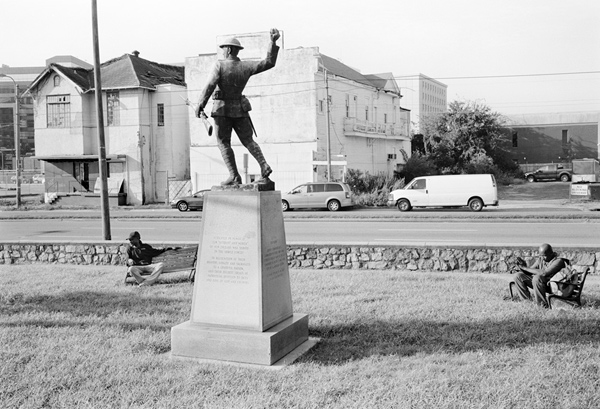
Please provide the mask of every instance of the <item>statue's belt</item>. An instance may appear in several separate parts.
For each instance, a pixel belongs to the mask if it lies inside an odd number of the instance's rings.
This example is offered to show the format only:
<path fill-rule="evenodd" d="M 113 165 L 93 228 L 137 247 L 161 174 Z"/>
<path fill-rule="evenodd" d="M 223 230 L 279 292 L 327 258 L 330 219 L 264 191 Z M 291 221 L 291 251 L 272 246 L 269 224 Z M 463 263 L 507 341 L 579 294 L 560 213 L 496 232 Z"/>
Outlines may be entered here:
<path fill-rule="evenodd" d="M 229 95 L 217 92 L 213 95 L 213 100 L 233 100 L 238 101 L 242 100 L 245 96 L 241 94 L 235 95 Z"/>

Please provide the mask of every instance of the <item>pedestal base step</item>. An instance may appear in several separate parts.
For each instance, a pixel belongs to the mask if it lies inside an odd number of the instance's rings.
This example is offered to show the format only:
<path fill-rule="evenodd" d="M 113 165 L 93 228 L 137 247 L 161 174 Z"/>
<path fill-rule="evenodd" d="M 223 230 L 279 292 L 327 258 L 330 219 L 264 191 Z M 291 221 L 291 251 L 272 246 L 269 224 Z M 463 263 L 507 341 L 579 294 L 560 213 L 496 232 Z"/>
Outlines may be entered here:
<path fill-rule="evenodd" d="M 272 365 L 286 356 L 308 340 L 308 314 L 296 314 L 264 332 L 200 324 L 194 324 L 188 321 L 171 328 L 171 355 L 175 358 L 193 358 L 263 365 Z"/>

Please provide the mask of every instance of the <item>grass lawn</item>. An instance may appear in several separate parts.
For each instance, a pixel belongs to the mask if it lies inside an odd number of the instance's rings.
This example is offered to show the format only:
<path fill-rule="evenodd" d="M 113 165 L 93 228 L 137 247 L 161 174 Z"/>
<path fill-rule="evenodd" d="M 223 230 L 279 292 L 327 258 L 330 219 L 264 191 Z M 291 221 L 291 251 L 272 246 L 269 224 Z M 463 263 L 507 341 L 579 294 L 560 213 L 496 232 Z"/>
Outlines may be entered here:
<path fill-rule="evenodd" d="M 460 273 L 424 273 L 381 271 L 291 270 L 294 311 L 309 314 L 310 337 L 321 337 L 321 343 L 295 363 L 279 371 L 173 360 L 169 356 L 171 327 L 188 319 L 191 305 L 192 285 L 180 281 L 147 287 L 123 286 L 123 267 L 55 265 L 0 265 L 0 408 L 459 408 L 600 408 L 600 278 L 590 277 L 583 292 L 584 308 L 575 310 L 543 310 L 528 302 L 503 301 L 510 276 Z"/>

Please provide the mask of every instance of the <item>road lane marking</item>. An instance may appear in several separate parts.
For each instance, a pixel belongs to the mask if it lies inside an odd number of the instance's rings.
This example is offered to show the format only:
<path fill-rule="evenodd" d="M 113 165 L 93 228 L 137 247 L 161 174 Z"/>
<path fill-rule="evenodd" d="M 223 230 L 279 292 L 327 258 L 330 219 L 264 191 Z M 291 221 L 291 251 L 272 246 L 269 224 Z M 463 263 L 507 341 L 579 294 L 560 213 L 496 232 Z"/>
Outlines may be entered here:
<path fill-rule="evenodd" d="M 476 229 L 378 229 L 378 231 L 397 231 L 404 232 L 408 231 L 423 232 L 477 232 L 480 230 Z"/>
<path fill-rule="evenodd" d="M 89 236 L 80 235 L 78 236 L 70 236 L 66 235 L 62 236 L 44 235 L 43 234 L 27 236 L 27 238 L 37 237 L 47 239 L 89 239 L 102 240 L 97 236 L 102 236 L 101 231 L 99 235 Z"/>
<path fill-rule="evenodd" d="M 413 238 L 411 239 L 404 239 L 398 238 L 400 239 L 374 239 L 374 241 L 381 241 L 390 242 L 397 241 L 418 242 L 443 242 L 447 243 L 458 242 L 471 242 L 471 240 L 441 240 L 437 239 L 433 241 L 427 240 L 421 240 Z"/>

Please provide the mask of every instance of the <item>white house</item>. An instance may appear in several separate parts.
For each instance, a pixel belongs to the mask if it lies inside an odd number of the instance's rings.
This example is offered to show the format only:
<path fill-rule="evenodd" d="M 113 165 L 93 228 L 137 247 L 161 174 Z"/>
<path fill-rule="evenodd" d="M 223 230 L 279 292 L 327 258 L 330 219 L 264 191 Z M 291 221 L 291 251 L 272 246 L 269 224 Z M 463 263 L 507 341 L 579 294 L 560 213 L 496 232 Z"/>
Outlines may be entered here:
<path fill-rule="evenodd" d="M 251 77 L 244 92 L 252 105 L 251 117 L 257 132 L 257 141 L 273 171 L 271 179 L 275 181 L 277 190 L 286 191 L 304 182 L 327 180 L 327 167 L 331 167 L 331 180 L 341 180 L 345 169 L 356 169 L 373 174 L 384 173 L 389 174 L 399 169 L 411 154 L 409 133 L 410 111 L 400 108 L 400 90 L 396 84 L 392 74 L 365 75 L 341 62 L 320 53 L 317 47 L 291 49 L 287 50 L 282 47 L 275 68 Z M 195 190 L 211 187 L 226 179 L 228 174 L 220 155 L 215 136 L 209 136 L 201 123 L 190 110 L 189 119 L 191 144 L 190 155 L 191 180 Z M 187 58 L 185 65 L 189 99 L 197 103 L 199 93 L 204 86 L 210 69 L 220 54 L 214 53 Z M 238 56 L 243 59 L 265 59 L 269 39 L 268 33 L 236 35 L 244 47 Z M 259 178 L 260 168 L 234 135 L 231 142 L 244 183 Z M 205 110 L 209 114 L 212 107 L 209 103 Z"/>
<path fill-rule="evenodd" d="M 187 95 L 183 67 L 161 64 L 140 58 L 138 51 L 101 64 L 102 95 L 104 114 L 105 143 L 111 201 L 119 200 L 119 204 L 140 204 L 165 201 L 167 197 L 168 179 L 189 179 L 189 149 L 188 108 L 182 100 Z M 36 157 L 44 161 L 46 193 L 64 196 L 63 200 L 87 198 L 94 200 L 99 194 L 98 138 L 96 122 L 94 75 L 93 69 L 51 63 L 33 82 L 27 92 L 33 97 Z"/>

